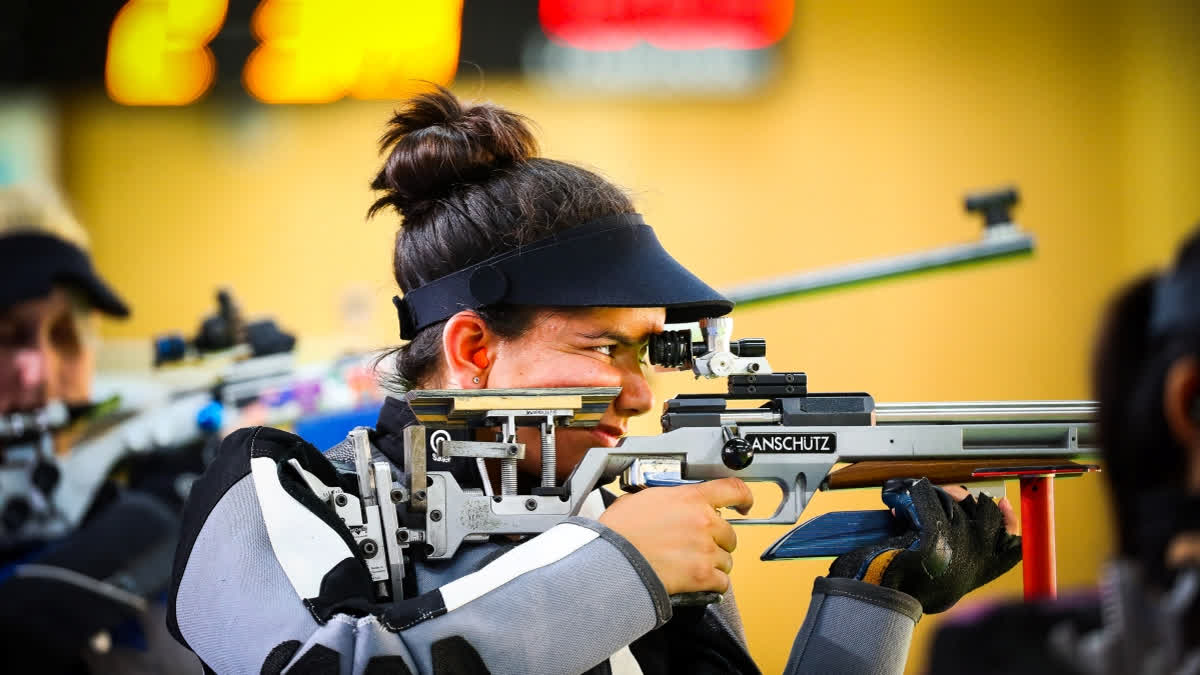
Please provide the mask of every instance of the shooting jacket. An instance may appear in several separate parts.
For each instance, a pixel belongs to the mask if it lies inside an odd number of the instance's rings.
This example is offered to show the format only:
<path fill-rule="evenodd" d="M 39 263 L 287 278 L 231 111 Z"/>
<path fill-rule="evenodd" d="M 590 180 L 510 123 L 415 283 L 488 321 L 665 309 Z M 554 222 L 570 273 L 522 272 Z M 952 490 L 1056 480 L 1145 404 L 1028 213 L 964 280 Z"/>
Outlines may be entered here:
<path fill-rule="evenodd" d="M 373 602 L 371 578 L 346 526 L 295 472 L 292 459 L 322 482 L 358 494 L 348 442 L 322 453 L 293 434 L 259 426 L 230 434 L 207 474 L 192 487 L 174 566 L 167 621 L 170 632 L 198 655 L 209 671 L 220 673 L 644 673 L 758 673 L 746 649 L 741 621 L 731 593 L 718 605 L 673 610 L 663 585 L 642 555 L 622 537 L 595 520 L 604 507 L 594 492 L 581 514 L 519 543 L 503 537 L 465 546 L 449 561 L 406 558 L 405 599 L 384 603 Z M 919 603 L 903 593 L 847 579 L 817 579 L 810 611 L 795 641 L 788 667 L 790 673 L 902 673 L 913 628 L 920 615 Z M 405 402 L 388 398 L 371 438 L 374 457 L 402 466 L 402 429 L 417 420 Z M 449 470 L 465 489 L 481 484 L 473 459 L 437 457 L 430 452 L 428 470 Z"/>

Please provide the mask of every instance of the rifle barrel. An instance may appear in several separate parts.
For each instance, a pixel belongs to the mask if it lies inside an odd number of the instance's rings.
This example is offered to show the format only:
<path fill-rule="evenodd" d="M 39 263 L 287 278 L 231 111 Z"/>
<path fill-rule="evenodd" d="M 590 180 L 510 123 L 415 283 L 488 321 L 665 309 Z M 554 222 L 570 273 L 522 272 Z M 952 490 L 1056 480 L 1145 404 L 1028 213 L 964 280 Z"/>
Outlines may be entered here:
<path fill-rule="evenodd" d="M 1097 403 L 1090 401 L 981 401 L 977 402 L 930 402 L 877 404 L 875 409 L 877 425 L 909 424 L 1026 423 L 1049 422 L 1070 422 L 1089 423 L 1095 418 Z"/>

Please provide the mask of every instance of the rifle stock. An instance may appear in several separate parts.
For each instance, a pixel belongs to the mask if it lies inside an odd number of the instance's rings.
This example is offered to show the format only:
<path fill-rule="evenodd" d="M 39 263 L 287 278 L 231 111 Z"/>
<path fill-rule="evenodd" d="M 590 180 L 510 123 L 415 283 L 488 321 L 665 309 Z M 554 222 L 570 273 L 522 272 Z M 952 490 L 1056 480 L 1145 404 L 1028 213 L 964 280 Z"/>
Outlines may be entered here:
<path fill-rule="evenodd" d="M 1065 460 L 1061 457 L 1033 458 L 971 459 L 900 461 L 861 461 L 853 463 L 830 473 L 823 484 L 822 489 L 842 489 L 878 487 L 889 479 L 916 478 L 925 477 L 935 484 L 954 484 L 993 481 L 1007 474 L 1011 476 L 1046 474 L 1078 474 L 1096 470 L 1095 466 Z"/>

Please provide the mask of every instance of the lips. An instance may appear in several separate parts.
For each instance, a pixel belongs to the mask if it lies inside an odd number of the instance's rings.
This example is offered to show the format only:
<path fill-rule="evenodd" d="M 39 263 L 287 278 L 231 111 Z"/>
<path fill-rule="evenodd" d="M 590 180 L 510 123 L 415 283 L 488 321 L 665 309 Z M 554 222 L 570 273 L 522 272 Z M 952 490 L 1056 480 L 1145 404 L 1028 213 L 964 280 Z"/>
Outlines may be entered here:
<path fill-rule="evenodd" d="M 591 434 L 600 441 L 603 447 L 615 447 L 618 443 L 624 434 L 623 430 L 614 426 L 601 424 L 591 429 Z"/>

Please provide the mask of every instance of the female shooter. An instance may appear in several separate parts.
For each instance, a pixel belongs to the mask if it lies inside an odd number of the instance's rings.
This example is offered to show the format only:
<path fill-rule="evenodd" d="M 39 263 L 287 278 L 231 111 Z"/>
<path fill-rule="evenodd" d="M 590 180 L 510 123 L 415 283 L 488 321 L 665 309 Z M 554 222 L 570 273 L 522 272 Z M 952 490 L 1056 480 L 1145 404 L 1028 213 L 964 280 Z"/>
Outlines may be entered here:
<path fill-rule="evenodd" d="M 753 500 L 744 482 L 729 478 L 691 486 L 645 490 L 606 504 L 597 491 L 580 515 L 520 543 L 505 538 L 462 548 L 451 561 L 414 560 L 404 575 L 404 600 L 376 602 L 367 570 L 343 523 L 312 492 L 309 479 L 354 490 L 344 473 L 345 445 L 323 454 L 291 434 L 258 427 L 231 434 L 211 470 L 193 487 L 171 595 L 170 628 L 216 672 L 372 672 L 385 667 L 401 672 L 601 673 L 755 672 L 732 598 L 709 608 L 672 609 L 669 597 L 680 592 L 727 591 L 736 535 L 716 509 L 749 509 Z M 490 105 L 465 106 L 444 89 L 415 99 L 394 116 L 381 144 L 388 157 L 372 186 L 382 194 L 370 212 L 393 207 L 405 220 L 395 242 L 394 273 L 405 299 L 396 301 L 405 345 L 396 354 L 396 372 L 406 388 L 469 389 L 620 386 L 620 392 L 594 428 L 558 430 L 556 472 L 560 484 L 589 448 L 617 445 L 631 417 L 650 411 L 653 399 L 643 371 L 646 342 L 665 325 L 727 314 L 733 305 L 669 257 L 622 191 L 588 170 L 537 156 L 534 140 L 522 117 Z M 810 613 L 794 649 L 790 672 L 900 672 L 922 597 L 907 594 L 901 571 L 921 568 L 925 547 L 870 549 L 840 560 L 839 578 L 820 578 Z M 955 565 L 938 582 L 958 597 L 1016 563 L 996 504 L 942 500 L 926 480 L 912 491 L 927 528 L 978 532 L 985 546 L 956 551 Z M 376 455 L 402 467 L 404 429 L 417 420 L 402 400 L 388 399 L 370 439 Z M 474 461 L 429 455 L 468 489 L 484 487 Z M 521 481 L 541 474 L 539 451 L 521 460 Z M 518 439 L 531 448 L 541 447 L 535 433 Z"/>

